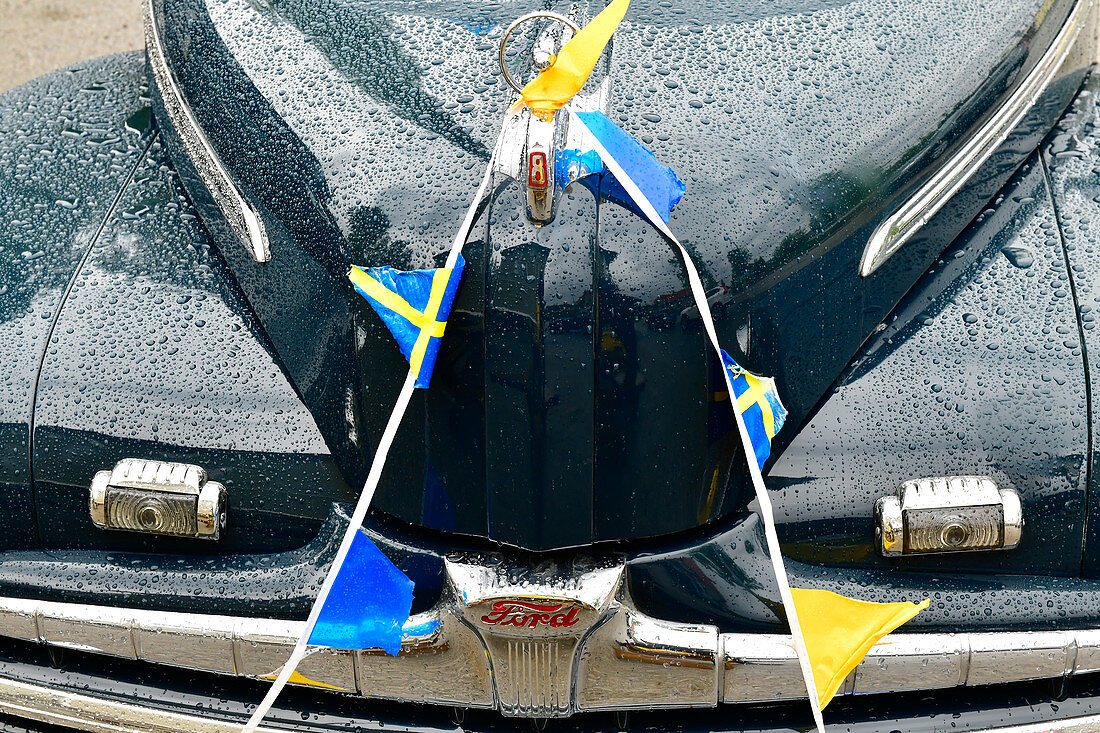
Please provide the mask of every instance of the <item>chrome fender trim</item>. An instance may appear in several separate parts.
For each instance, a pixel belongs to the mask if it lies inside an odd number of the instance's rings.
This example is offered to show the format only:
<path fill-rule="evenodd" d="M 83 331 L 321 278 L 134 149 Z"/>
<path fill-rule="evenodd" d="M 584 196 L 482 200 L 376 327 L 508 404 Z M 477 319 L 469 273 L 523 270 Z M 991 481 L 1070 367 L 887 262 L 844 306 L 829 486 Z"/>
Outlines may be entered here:
<path fill-rule="evenodd" d="M 266 228 L 258 212 L 245 197 L 229 173 L 193 114 L 169 65 L 153 9 L 151 0 L 143 0 L 144 30 L 147 54 L 152 79 L 165 108 L 188 156 L 216 204 L 220 209 L 231 229 L 256 262 L 268 262 L 271 256 Z"/>
<path fill-rule="evenodd" d="M 1089 16 L 1094 0 L 1078 0 L 1051 45 L 1018 86 L 989 119 L 973 132 L 960 148 L 933 173 L 930 179 L 923 184 L 874 230 L 867 243 L 860 262 L 860 275 L 867 278 L 910 238 L 918 232 L 970 179 L 1006 139 L 1044 92 L 1068 57 Z"/>

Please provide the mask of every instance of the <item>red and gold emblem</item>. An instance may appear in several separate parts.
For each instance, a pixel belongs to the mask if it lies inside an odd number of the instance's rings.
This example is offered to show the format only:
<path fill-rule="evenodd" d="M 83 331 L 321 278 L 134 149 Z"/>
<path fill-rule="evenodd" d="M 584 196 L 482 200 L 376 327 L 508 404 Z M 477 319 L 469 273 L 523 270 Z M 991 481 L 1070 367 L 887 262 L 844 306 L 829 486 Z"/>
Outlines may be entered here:
<path fill-rule="evenodd" d="M 528 157 L 528 186 L 532 188 L 543 189 L 549 185 L 549 178 L 547 166 L 547 157 L 545 152 L 539 151 L 531 151 Z"/>
<path fill-rule="evenodd" d="M 568 609 L 564 603 L 537 603 L 519 600 L 494 601 L 488 614 L 481 616 L 481 621 L 488 625 L 522 627 L 536 629 L 542 624 L 553 628 L 572 627 L 578 622 L 578 610 L 575 606 Z"/>

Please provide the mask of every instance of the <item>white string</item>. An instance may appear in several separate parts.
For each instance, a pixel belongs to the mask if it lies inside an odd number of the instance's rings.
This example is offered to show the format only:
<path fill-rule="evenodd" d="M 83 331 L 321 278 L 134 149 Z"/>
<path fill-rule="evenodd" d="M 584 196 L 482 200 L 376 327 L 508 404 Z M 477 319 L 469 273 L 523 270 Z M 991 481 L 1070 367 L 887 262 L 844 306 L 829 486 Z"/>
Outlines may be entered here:
<path fill-rule="evenodd" d="M 824 725 L 817 690 L 783 560 L 776 530 L 772 506 L 743 417 L 738 409 L 729 371 L 725 367 L 709 304 L 696 268 L 689 254 L 635 183 L 617 161 L 608 152 L 579 116 L 571 113 L 571 120 L 580 124 L 588 131 L 591 144 L 602 160 L 650 222 L 676 246 L 686 269 L 690 287 L 708 337 L 719 361 L 740 433 L 762 520 L 769 554 L 806 686 L 816 727 L 820 733 L 824 733 Z"/>
<path fill-rule="evenodd" d="M 736 398 L 728 371 L 725 367 L 710 308 L 696 268 L 689 254 L 632 179 L 589 130 L 591 143 L 603 161 L 650 222 L 676 246 L 688 275 L 689 285 L 711 344 L 720 363 L 741 437 L 764 526 L 766 542 L 806 687 L 817 731 L 824 733 L 824 726 L 813 676 L 781 553 L 771 503 L 743 417 L 736 408 Z M 253 733 L 270 709 L 300 662 L 308 653 L 308 641 L 325 601 L 349 551 L 356 532 L 361 527 L 380 479 L 388 453 L 415 388 L 416 375 L 410 370 L 385 428 L 361 494 L 340 546 L 318 594 L 302 632 L 290 656 L 265 696 L 241 732 Z M 445 267 L 453 268 L 472 226 L 476 211 L 492 178 L 493 169 L 504 131 L 498 139 L 484 176 L 452 245 Z M 574 114 L 570 117 L 587 129 L 580 117 Z"/>
<path fill-rule="evenodd" d="M 365 483 L 338 550 L 325 578 L 302 631 L 289 658 L 243 729 L 241 733 L 253 733 L 270 709 L 301 661 L 307 654 L 308 641 L 334 582 L 347 556 L 356 533 L 362 525 L 381 477 L 391 445 L 410 402 L 415 386 L 417 375 L 410 369 L 379 442 Z M 453 242 L 445 267 L 453 268 L 472 227 L 477 208 L 481 202 L 492 178 L 494 165 L 503 135 L 503 130 L 495 146 L 485 173 Z"/>

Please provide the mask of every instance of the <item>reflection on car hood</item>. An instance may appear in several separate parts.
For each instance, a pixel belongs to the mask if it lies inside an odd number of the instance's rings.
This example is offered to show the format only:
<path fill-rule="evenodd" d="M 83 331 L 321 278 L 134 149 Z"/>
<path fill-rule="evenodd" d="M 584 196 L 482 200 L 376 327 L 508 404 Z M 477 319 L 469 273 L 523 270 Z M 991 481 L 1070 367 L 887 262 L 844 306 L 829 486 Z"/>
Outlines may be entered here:
<path fill-rule="evenodd" d="M 869 282 L 856 273 L 863 242 L 885 206 L 963 136 L 1019 78 L 1061 24 L 1071 3 L 1033 0 L 846 2 L 821 1 L 682 3 L 635 0 L 613 43 L 610 59 L 611 116 L 676 171 L 688 188 L 670 223 L 694 256 L 708 288 L 730 288 L 717 307 L 724 340 L 752 369 L 775 375 L 797 426 L 868 334 L 943 246 L 917 242 Z M 198 119 L 232 173 L 270 220 L 272 263 L 257 266 L 239 247 L 226 255 L 309 403 L 332 417 L 318 418 L 352 473 L 360 472 L 401 381 L 402 361 L 382 328 L 342 279 L 349 264 L 431 268 L 447 248 L 483 170 L 510 94 L 497 68 L 497 44 L 504 26 L 535 8 L 570 13 L 571 1 L 542 6 L 474 1 L 157 0 L 170 63 Z M 573 191 L 553 226 L 536 233 L 522 217 L 519 195 L 505 185 L 473 230 L 485 235 L 455 307 L 463 341 L 445 348 L 436 385 L 421 406 L 426 425 L 407 427 L 406 445 L 424 445 L 395 459 L 375 506 L 415 522 L 540 548 L 667 533 L 741 509 L 735 441 L 724 441 L 730 427 L 708 398 L 714 392 L 698 325 L 689 315 L 679 263 L 658 236 L 617 208 Z M 324 333 L 328 350 L 341 328 L 355 355 L 319 354 L 309 334 Z M 590 19 L 602 4 L 581 2 L 577 18 Z M 295 314 L 331 321 L 303 329 Z M 638 509 L 677 496 L 663 513 Z"/>

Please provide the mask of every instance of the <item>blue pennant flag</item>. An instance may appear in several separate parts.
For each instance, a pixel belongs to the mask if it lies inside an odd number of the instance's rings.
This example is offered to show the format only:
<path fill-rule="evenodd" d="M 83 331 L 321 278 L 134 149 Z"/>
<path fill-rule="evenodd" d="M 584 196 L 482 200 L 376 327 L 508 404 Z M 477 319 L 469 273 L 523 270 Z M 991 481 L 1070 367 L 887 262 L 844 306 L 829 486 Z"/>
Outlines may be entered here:
<path fill-rule="evenodd" d="M 574 113 L 637 186 L 666 224 L 673 208 L 685 194 L 685 187 L 674 171 L 660 163 L 654 154 L 602 113 L 597 111 Z M 559 181 L 569 181 L 568 170 L 571 165 L 578 170 L 577 177 L 598 172 L 604 167 L 595 151 L 565 150 L 558 156 Z M 633 210 L 635 206 L 633 199 L 612 175 L 604 179 L 601 193 L 606 197 Z"/>
<path fill-rule="evenodd" d="M 771 442 L 783 426 L 787 413 L 779 398 L 774 379 L 755 375 L 745 370 L 723 349 L 721 353 L 724 367 L 728 372 L 736 400 L 735 408 L 741 413 L 751 440 L 758 466 L 762 469 L 770 455 Z"/>
<path fill-rule="evenodd" d="M 355 535 L 346 558 L 335 579 L 309 638 L 308 644 L 353 650 L 379 648 L 394 656 L 400 651 L 404 625 L 410 616 L 414 584 L 375 545 L 363 531 L 359 530 Z"/>
<path fill-rule="evenodd" d="M 356 289 L 371 305 L 391 331 L 416 377 L 416 388 L 428 388 L 442 339 L 464 266 L 464 260 L 460 254 L 454 268 L 402 271 L 389 267 L 360 268 L 353 265 L 348 276 Z"/>

